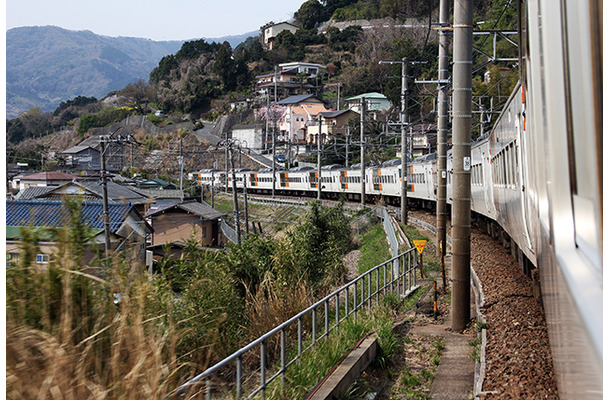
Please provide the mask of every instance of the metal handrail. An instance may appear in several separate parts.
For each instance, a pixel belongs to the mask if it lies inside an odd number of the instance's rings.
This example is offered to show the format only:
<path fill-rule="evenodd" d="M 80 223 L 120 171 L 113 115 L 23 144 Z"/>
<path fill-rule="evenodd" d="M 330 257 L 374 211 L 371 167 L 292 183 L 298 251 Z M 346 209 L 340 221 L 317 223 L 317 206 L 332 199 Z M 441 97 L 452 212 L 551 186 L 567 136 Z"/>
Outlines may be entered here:
<path fill-rule="evenodd" d="M 402 296 L 407 295 L 415 285 L 417 268 L 417 256 L 414 248 L 412 248 L 371 269 L 333 292 L 247 345 L 190 380 L 178 388 L 178 394 L 183 394 L 194 384 L 206 378 L 206 398 L 211 399 L 211 380 L 214 374 L 231 363 L 235 362 L 235 394 L 237 398 L 242 398 L 242 356 L 249 351 L 260 345 L 260 384 L 246 398 L 250 398 L 259 393 L 264 397 L 266 387 L 278 377 L 282 376 L 282 388 L 284 384 L 285 375 L 287 368 L 301 357 L 304 352 L 315 346 L 318 340 L 329 335 L 332 330 L 339 327 L 340 323 L 348 319 L 352 314 L 357 319 L 357 312 L 366 307 L 370 310 L 374 300 L 377 304 L 381 293 L 386 294 L 388 290 Z M 266 377 L 267 368 L 265 364 L 266 354 L 266 342 L 278 333 L 281 334 L 281 369 L 268 379 Z M 297 354 L 292 360 L 286 361 L 287 346 L 286 339 L 286 332 L 293 323 L 298 323 L 298 334 L 297 338 L 298 348 Z M 303 322 L 310 313 L 312 321 L 311 332 L 311 344 L 303 349 Z M 316 313 L 320 307 L 324 309 L 324 325 L 323 330 L 316 338 L 317 317 Z M 335 318 L 334 325 L 329 326 L 330 318 L 329 306 L 334 298 L 335 312 Z M 345 315 L 340 317 L 341 299 L 344 298 L 344 307 Z M 373 293 L 372 283 L 376 282 L 376 288 Z M 397 275 L 395 267 L 395 265 L 399 266 Z M 353 308 L 349 308 L 352 301 Z"/>

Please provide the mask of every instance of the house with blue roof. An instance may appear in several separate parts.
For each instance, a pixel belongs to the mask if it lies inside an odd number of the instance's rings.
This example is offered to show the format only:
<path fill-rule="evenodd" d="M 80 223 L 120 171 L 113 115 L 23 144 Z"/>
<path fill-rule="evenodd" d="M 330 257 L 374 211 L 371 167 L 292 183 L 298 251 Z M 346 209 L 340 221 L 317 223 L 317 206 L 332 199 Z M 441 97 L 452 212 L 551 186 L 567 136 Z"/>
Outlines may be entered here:
<path fill-rule="evenodd" d="M 70 212 L 63 201 L 13 200 L 6 200 L 6 241 L 7 253 L 9 260 L 18 258 L 22 249 L 23 229 L 31 229 L 38 239 L 37 263 L 42 264 L 49 263 L 57 252 L 58 245 L 53 231 L 59 228 L 69 228 Z M 109 229 L 112 254 L 124 253 L 130 263 L 140 263 L 143 267 L 146 263 L 146 241 L 148 236 L 152 234 L 152 228 L 131 203 L 109 203 L 108 207 L 110 224 Z M 85 240 L 90 245 L 82 260 L 87 265 L 105 249 L 103 202 L 82 202 L 81 207 L 81 218 L 90 229 L 91 236 Z"/>

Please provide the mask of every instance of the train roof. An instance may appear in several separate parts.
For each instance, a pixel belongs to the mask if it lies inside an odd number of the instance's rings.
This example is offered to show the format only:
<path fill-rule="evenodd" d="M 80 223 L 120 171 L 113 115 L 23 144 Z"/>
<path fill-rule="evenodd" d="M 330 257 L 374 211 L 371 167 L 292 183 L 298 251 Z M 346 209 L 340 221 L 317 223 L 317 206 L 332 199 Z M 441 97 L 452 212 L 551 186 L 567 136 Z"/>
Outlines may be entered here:
<path fill-rule="evenodd" d="M 327 165 L 322 167 L 321 169 L 326 170 L 333 170 L 345 168 L 344 166 L 337 164 L 333 164 L 331 165 Z"/>
<path fill-rule="evenodd" d="M 382 166 L 385 167 L 400 165 L 401 163 L 401 159 L 391 159 L 393 160 L 389 160 L 382 163 Z"/>
<path fill-rule="evenodd" d="M 349 169 L 357 169 L 361 167 L 361 163 L 357 163 L 350 166 Z M 366 162 L 365 164 L 365 168 L 371 167 L 376 165 L 375 163 L 371 162 Z"/>
<path fill-rule="evenodd" d="M 314 168 L 310 166 L 296 166 L 298 167 L 294 167 L 288 170 L 291 172 L 295 172 L 304 171 L 313 170 Z"/>
<path fill-rule="evenodd" d="M 437 158 L 437 153 L 432 153 L 422 156 L 419 157 L 413 160 L 412 163 L 424 163 L 436 160 Z"/>

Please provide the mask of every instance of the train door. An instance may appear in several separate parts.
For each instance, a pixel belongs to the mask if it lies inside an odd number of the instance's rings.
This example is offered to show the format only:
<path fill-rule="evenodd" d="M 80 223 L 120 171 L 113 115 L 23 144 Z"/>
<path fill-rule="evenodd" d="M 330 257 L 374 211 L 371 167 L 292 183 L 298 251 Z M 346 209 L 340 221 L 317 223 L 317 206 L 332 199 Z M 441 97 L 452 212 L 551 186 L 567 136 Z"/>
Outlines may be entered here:
<path fill-rule="evenodd" d="M 525 101 L 526 95 L 525 88 L 523 85 L 520 89 L 521 95 L 521 103 L 522 111 L 516 115 L 514 123 L 517 134 L 516 149 L 517 156 L 516 161 L 516 168 L 519 173 L 520 181 L 517 182 L 520 188 L 520 198 L 524 230 L 525 243 L 531 251 L 533 248 L 531 238 L 533 232 L 531 211 L 528 197 L 531 189 L 529 171 L 524 161 L 529 155 L 530 150 L 525 135 L 525 109 L 526 105 Z"/>

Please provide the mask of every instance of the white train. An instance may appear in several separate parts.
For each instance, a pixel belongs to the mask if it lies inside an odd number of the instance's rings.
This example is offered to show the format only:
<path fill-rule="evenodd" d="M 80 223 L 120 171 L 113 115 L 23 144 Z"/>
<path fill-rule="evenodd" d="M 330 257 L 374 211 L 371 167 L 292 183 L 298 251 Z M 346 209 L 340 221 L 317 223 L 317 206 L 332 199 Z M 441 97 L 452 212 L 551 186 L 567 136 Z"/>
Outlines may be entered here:
<path fill-rule="evenodd" d="M 573 1 L 519 0 L 520 80 L 493 129 L 485 136 L 472 144 L 471 180 L 472 208 L 474 215 L 506 240 L 526 274 L 539 278 L 561 398 L 602 398 L 603 307 L 602 230 L 603 195 L 602 190 L 602 117 L 601 0 Z M 324 197 L 360 200 L 361 173 L 359 164 L 351 168 L 325 166 L 320 177 L 314 168 L 296 168 L 276 173 L 276 193 L 297 196 L 315 196 L 320 181 Z M 378 166 L 367 166 L 365 177 L 366 201 L 372 202 L 382 199 L 389 204 L 400 204 L 401 168 L 399 160 L 393 160 Z M 436 199 L 437 176 L 435 155 L 431 154 L 408 164 L 408 198 L 411 205 L 431 206 Z M 246 184 L 250 193 L 270 193 L 272 185 L 271 170 L 251 171 L 237 171 L 238 188 Z M 192 174 L 195 181 L 225 185 L 225 172 L 207 170 Z M 448 204 L 452 203 L 452 156 L 448 153 Z"/>

